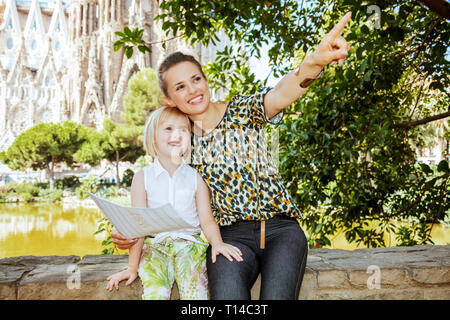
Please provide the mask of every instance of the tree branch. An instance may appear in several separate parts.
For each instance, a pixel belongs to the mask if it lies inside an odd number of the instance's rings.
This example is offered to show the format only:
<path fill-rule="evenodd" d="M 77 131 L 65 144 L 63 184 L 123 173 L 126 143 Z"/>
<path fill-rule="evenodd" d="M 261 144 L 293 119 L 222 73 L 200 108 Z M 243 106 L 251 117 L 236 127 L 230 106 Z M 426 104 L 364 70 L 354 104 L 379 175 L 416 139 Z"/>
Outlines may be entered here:
<path fill-rule="evenodd" d="M 414 121 L 410 122 L 406 122 L 395 124 L 390 125 L 389 128 L 393 129 L 402 128 L 406 128 L 406 129 L 419 125 L 425 124 L 434 121 L 449 117 L 450 117 L 450 111 L 444 113 L 424 118 L 424 119 Z"/>
<path fill-rule="evenodd" d="M 185 33 L 183 31 L 182 33 L 176 36 L 169 38 L 158 41 L 155 41 L 146 43 L 147 46 L 150 46 L 156 44 L 168 42 L 175 39 L 182 37 Z"/>
<path fill-rule="evenodd" d="M 411 120 L 413 116 L 421 96 L 422 92 L 425 82 L 425 80 L 423 80 L 421 85 L 420 88 L 419 92 L 416 99 L 415 105 L 409 117 L 409 120 Z"/>
<path fill-rule="evenodd" d="M 450 19 L 450 4 L 446 2 L 448 1 L 442 0 L 420 0 L 420 2 L 421 2 L 433 11 L 440 15 L 442 17 L 447 18 L 445 19 Z"/>

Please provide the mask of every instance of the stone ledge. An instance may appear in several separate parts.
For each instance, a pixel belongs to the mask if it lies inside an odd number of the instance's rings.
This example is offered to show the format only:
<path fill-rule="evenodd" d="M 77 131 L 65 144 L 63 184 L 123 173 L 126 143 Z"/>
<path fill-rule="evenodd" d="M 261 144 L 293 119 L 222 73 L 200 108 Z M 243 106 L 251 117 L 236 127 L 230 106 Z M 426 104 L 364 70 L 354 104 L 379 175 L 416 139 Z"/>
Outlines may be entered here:
<path fill-rule="evenodd" d="M 425 246 L 360 249 L 352 251 L 327 249 L 310 249 L 308 256 L 308 260 L 299 300 L 332 299 L 450 299 L 450 245 L 442 246 L 425 245 Z M 45 299 L 94 299 L 101 300 L 124 299 L 136 300 L 142 297 L 142 285 L 138 279 L 128 287 L 122 282 L 118 291 L 110 292 L 105 289 L 107 276 L 127 267 L 128 255 L 87 255 L 82 258 L 75 256 L 47 256 L 43 257 L 27 256 L 0 259 L 0 299 L 36 300 Z M 258 299 L 260 286 L 260 277 L 252 289 L 252 299 Z M 180 299 L 175 285 L 171 299 Z"/>

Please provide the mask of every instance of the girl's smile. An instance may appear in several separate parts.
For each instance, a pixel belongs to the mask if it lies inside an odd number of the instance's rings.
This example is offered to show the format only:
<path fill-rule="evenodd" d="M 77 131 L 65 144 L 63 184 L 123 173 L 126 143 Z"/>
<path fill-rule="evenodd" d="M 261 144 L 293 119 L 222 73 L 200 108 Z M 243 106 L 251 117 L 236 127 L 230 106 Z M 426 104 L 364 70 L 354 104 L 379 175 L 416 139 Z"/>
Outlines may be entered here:
<path fill-rule="evenodd" d="M 189 123 L 187 123 L 186 118 L 182 116 L 175 116 L 177 117 L 172 117 L 157 127 L 155 139 L 158 156 L 163 161 L 168 160 L 175 164 L 179 162 L 190 146 L 190 132 L 188 127 Z"/>

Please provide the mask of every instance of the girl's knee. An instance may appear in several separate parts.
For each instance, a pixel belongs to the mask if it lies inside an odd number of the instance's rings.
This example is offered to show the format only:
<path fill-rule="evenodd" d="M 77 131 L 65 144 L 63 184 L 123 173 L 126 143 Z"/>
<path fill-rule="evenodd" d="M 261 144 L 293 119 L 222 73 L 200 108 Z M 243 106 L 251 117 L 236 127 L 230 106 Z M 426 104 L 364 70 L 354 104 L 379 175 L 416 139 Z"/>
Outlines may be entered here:
<path fill-rule="evenodd" d="M 171 295 L 171 292 L 172 288 L 164 287 L 152 286 L 148 286 L 150 287 L 144 287 L 144 292 L 142 295 L 142 300 L 169 300 Z"/>

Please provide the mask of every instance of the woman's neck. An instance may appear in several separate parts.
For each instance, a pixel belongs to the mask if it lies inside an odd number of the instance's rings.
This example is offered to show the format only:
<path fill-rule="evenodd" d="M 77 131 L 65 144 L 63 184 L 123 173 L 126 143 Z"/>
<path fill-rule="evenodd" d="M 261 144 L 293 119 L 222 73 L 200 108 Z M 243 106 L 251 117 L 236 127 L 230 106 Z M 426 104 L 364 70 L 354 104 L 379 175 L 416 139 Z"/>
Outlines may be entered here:
<path fill-rule="evenodd" d="M 215 129 L 223 117 L 227 105 L 226 102 L 218 102 L 216 103 L 210 103 L 206 111 L 201 114 L 193 115 L 189 115 L 190 120 L 194 123 L 192 129 L 194 133 L 199 136 L 205 135 Z"/>

